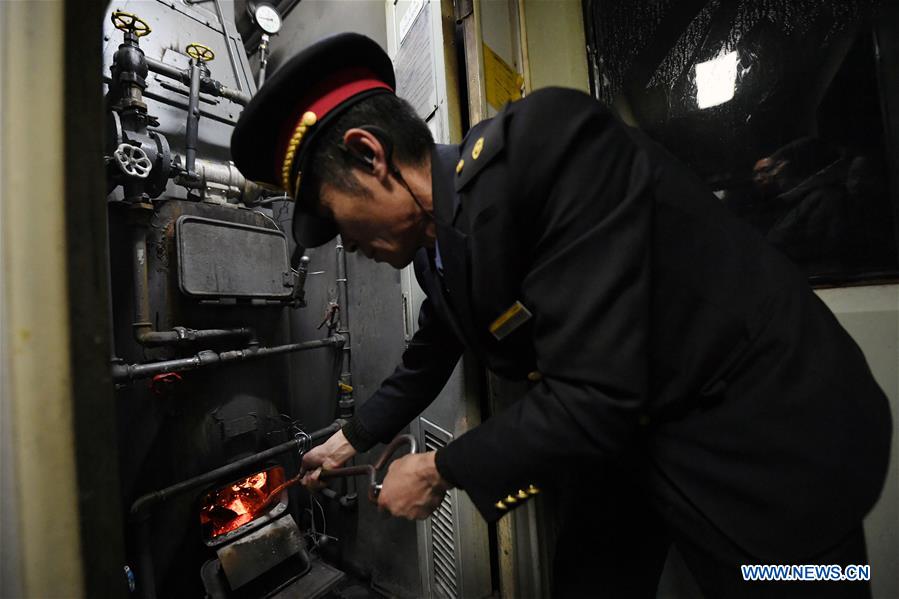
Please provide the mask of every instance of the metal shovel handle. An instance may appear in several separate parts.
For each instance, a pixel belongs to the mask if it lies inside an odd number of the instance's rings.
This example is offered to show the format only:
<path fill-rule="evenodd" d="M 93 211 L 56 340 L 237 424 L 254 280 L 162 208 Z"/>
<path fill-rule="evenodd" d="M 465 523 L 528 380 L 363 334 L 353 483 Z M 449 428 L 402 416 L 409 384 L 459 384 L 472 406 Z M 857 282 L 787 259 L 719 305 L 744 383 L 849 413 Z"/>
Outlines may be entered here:
<path fill-rule="evenodd" d="M 368 464 L 322 470 L 318 480 L 326 480 L 343 477 L 365 475 L 369 477 L 368 499 L 375 504 L 383 484 L 378 482 L 377 477 L 378 472 L 384 469 L 389 461 L 400 447 L 404 445 L 409 445 L 410 453 L 417 453 L 417 439 L 408 433 L 397 437 L 388 444 L 374 465 Z"/>

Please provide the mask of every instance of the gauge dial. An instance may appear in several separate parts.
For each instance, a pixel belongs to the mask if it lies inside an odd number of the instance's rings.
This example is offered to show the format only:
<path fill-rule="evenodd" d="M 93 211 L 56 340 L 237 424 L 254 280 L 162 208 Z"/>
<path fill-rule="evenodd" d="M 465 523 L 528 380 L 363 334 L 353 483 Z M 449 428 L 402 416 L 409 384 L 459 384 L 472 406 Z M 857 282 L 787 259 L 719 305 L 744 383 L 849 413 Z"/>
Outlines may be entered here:
<path fill-rule="evenodd" d="M 272 35 L 276 34 L 280 29 L 282 25 L 282 21 L 280 16 L 275 8 L 268 4 L 259 4 L 256 9 L 254 15 L 255 20 L 259 27 L 266 33 Z"/>

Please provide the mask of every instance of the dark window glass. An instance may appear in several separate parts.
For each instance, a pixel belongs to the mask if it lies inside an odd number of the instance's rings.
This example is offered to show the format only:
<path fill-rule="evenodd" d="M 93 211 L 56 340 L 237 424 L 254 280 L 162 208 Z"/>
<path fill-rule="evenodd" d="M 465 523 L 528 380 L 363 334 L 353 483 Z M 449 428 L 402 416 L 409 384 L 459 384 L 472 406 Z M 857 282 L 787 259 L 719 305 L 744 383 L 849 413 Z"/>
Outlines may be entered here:
<path fill-rule="evenodd" d="M 899 203 L 896 157 L 899 114 L 896 95 L 899 79 L 899 12 L 891 2 L 889 7 L 862 0 L 584 0 L 593 95 L 614 109 L 623 119 L 642 128 L 703 177 L 722 202 L 757 229 L 808 273 L 813 282 L 824 284 L 893 278 L 897 275 L 896 219 Z"/>

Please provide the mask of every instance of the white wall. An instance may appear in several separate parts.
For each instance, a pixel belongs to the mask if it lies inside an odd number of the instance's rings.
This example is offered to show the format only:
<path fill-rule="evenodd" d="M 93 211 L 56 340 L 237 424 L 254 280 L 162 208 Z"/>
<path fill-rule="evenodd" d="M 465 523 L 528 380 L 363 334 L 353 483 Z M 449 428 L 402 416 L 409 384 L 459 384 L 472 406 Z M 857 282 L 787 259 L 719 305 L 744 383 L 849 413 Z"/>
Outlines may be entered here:
<path fill-rule="evenodd" d="M 861 347 L 875 378 L 889 398 L 892 411 L 893 425 L 893 441 L 887 481 L 879 502 L 865 521 L 869 560 L 872 572 L 872 588 L 875 599 L 894 599 L 899 596 L 899 575 L 896 568 L 899 563 L 899 445 L 895 439 L 899 430 L 899 284 L 822 290 L 818 294 Z"/>

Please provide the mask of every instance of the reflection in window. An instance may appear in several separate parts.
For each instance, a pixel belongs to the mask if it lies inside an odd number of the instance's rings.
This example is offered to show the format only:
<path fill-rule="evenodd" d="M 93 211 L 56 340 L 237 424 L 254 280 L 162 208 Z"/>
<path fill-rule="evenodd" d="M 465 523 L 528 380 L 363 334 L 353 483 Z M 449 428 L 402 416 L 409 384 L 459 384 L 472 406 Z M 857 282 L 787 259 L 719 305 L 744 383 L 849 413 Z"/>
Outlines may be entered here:
<path fill-rule="evenodd" d="M 584 0 L 593 93 L 627 120 L 641 127 L 704 178 L 719 198 L 820 282 L 880 277 L 898 272 L 895 217 L 899 204 L 888 160 L 891 143 L 884 129 L 886 107 L 878 72 L 899 78 L 899 73 L 881 68 L 871 23 L 899 35 L 899 24 L 871 15 L 881 8 L 866 0 Z"/>

